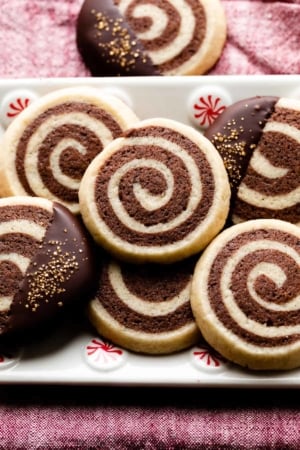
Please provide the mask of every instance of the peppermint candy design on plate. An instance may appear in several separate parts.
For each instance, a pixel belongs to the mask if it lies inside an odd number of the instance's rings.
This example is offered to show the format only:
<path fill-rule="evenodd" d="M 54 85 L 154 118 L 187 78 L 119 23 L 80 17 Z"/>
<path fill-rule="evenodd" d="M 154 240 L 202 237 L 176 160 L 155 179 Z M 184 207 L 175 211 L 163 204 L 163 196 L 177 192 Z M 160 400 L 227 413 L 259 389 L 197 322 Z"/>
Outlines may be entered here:
<path fill-rule="evenodd" d="M 194 106 L 195 113 L 194 114 L 195 119 L 199 119 L 199 125 L 203 127 L 211 125 L 214 120 L 225 110 L 225 106 L 221 102 L 220 97 L 212 97 L 212 95 L 208 95 L 206 99 L 204 96 L 199 97 L 199 101 Z"/>
<path fill-rule="evenodd" d="M 205 86 L 192 92 L 188 100 L 188 105 L 187 105 L 189 117 L 194 126 L 204 129 L 208 128 L 225 110 L 232 102 L 232 98 L 227 90 L 217 86 Z"/>
<path fill-rule="evenodd" d="M 193 364 L 196 368 L 215 373 L 224 371 L 226 369 L 227 363 L 226 359 L 224 358 L 217 352 L 211 347 L 207 344 L 203 342 L 194 347 L 190 351 L 190 357 Z"/>
<path fill-rule="evenodd" d="M 6 127 L 24 110 L 35 100 L 38 98 L 38 95 L 33 91 L 25 89 L 18 90 L 14 90 L 7 93 L 2 100 L 0 108 L 0 115 L 2 123 Z"/>
<path fill-rule="evenodd" d="M 261 218 L 274 218 L 289 221 L 300 225 L 300 100 L 282 98 L 276 103 L 274 111 L 265 125 L 260 140 L 251 157 L 247 171 L 238 189 L 237 196 L 233 210 L 233 221 L 237 223 L 243 220 Z"/>
<path fill-rule="evenodd" d="M 224 166 L 216 150 L 207 139 L 190 127 L 168 119 L 149 119 L 139 123 L 121 138 L 109 145 L 91 164 L 85 173 L 79 190 L 80 206 L 85 223 L 97 241 L 110 251 L 123 255 L 129 261 L 141 260 L 150 262 L 175 261 L 196 253 L 216 234 L 223 225 L 227 215 L 229 200 L 229 184 Z"/>
<path fill-rule="evenodd" d="M 15 102 L 10 103 L 9 108 L 11 109 L 6 113 L 7 117 L 12 118 L 13 118 L 17 115 L 29 105 L 30 101 L 31 100 L 27 97 L 23 99 L 19 97 L 17 97 Z"/>
<path fill-rule="evenodd" d="M 299 306 L 300 284 L 300 229 L 296 226 L 284 221 L 269 219 L 259 219 L 233 226 L 220 234 L 208 247 L 196 266 L 192 288 L 191 303 L 196 320 L 206 341 L 227 358 L 244 365 L 255 368 L 289 368 L 299 364 L 300 348 L 300 311 Z"/>
<path fill-rule="evenodd" d="M 84 349 L 84 353 L 86 362 L 93 368 L 100 370 L 112 370 L 118 368 L 123 365 L 126 361 L 127 357 L 127 352 L 124 350 L 115 346 L 107 341 L 97 337 L 90 340 Z"/>
<path fill-rule="evenodd" d="M 79 213 L 78 198 L 78 190 L 83 173 L 93 158 L 109 143 L 118 136 L 130 125 L 137 121 L 135 114 L 118 98 L 104 94 L 95 88 L 68 88 L 55 91 L 42 97 L 18 116 L 7 130 L 4 137 L 2 149 L 2 159 L 6 161 L 5 167 L 7 183 L 3 195 L 26 195 L 43 197 L 62 203 L 75 213 Z"/>

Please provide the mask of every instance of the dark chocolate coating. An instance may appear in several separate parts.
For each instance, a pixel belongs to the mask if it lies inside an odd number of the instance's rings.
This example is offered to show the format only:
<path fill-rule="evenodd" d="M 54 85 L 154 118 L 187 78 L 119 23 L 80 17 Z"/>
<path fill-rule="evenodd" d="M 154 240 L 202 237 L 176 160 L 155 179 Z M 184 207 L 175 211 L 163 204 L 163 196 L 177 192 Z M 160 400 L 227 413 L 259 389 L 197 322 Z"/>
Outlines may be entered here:
<path fill-rule="evenodd" d="M 74 304 L 88 299 L 94 285 L 95 275 L 95 259 L 90 238 L 80 220 L 66 208 L 58 203 L 54 203 L 53 212 L 53 218 L 46 232 L 43 242 L 34 256 L 15 296 L 7 316 L 6 325 L 1 329 L 2 334 L 28 329 L 54 318 L 58 313 L 68 305 Z"/>
<path fill-rule="evenodd" d="M 243 186 L 253 192 L 255 192 L 263 198 L 270 199 L 268 203 L 263 204 L 257 204 L 250 200 L 251 194 L 248 199 L 243 198 L 238 194 L 234 206 L 233 214 L 240 219 L 245 220 L 260 218 L 271 218 L 289 221 L 296 224 L 300 224 L 300 201 L 299 197 L 296 193 L 299 188 L 300 182 L 300 145 L 299 140 L 284 130 L 285 125 L 291 130 L 300 130 L 300 112 L 292 108 L 281 106 L 280 102 L 277 102 L 274 111 L 268 121 L 271 128 L 275 126 L 272 131 L 265 128 L 259 143 L 259 154 L 268 161 L 271 166 L 285 168 L 285 173 L 280 176 L 270 178 L 258 170 L 250 163 L 243 180 Z M 281 203 L 276 209 L 272 203 L 272 197 L 281 198 Z M 294 202 L 285 201 L 289 194 L 294 195 Z"/>
<path fill-rule="evenodd" d="M 139 76 L 160 75 L 149 57 L 146 53 L 141 43 L 112 0 L 86 0 L 83 5 L 79 14 L 77 24 L 77 45 L 84 62 L 91 72 L 92 76 Z"/>
<path fill-rule="evenodd" d="M 205 136 L 212 142 L 219 152 L 223 159 L 228 174 L 232 192 L 232 200 L 234 201 L 239 186 L 247 170 L 248 165 L 253 152 L 257 145 L 262 135 L 264 126 L 274 110 L 278 97 L 262 96 L 242 100 L 231 105 L 223 112 L 205 132 Z"/>

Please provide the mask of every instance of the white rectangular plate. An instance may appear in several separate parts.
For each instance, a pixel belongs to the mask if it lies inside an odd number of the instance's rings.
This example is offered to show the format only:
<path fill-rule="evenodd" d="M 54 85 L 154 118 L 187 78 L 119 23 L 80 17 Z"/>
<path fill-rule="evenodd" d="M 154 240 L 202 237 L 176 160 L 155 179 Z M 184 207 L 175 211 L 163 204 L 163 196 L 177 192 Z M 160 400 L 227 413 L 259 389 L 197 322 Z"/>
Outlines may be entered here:
<path fill-rule="evenodd" d="M 76 322 L 52 331 L 47 337 L 39 338 L 30 344 L 23 345 L 10 353 L 0 353 L 0 383 L 24 383 L 79 384 L 145 386 L 236 387 L 300 387 L 300 370 L 272 373 L 266 372 L 260 373 L 244 370 L 234 365 L 220 361 L 209 349 L 196 347 L 174 355 L 157 357 L 138 355 L 110 346 L 92 333 L 88 326 Z M 202 119 L 208 121 L 219 107 L 249 97 L 260 95 L 270 95 L 300 98 L 300 76 L 240 76 L 212 77 L 208 76 L 190 77 L 108 78 L 9 80 L 0 80 L 0 115 L 2 132 L 13 118 L 24 106 L 27 98 L 31 99 L 56 89 L 70 86 L 83 85 L 95 86 L 118 96 L 130 105 L 141 119 L 153 117 L 164 117 L 174 119 L 196 127 Z M 197 119 L 196 115 L 200 110 L 194 105 L 207 106 L 206 114 Z"/>

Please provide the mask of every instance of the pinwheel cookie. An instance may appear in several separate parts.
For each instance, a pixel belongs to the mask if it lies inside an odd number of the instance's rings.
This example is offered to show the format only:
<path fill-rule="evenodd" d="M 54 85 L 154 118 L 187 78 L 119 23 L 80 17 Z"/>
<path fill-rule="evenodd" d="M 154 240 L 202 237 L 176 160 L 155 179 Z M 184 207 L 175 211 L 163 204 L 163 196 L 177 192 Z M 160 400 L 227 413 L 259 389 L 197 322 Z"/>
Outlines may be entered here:
<path fill-rule="evenodd" d="M 207 248 L 197 263 L 192 282 L 191 305 L 197 323 L 205 339 L 219 352 L 228 359 L 243 366 L 255 369 L 289 369 L 300 366 L 300 228 L 293 224 L 276 219 L 257 219 L 234 225 L 218 235 Z"/>
<path fill-rule="evenodd" d="M 199 331 L 192 314 L 190 303 L 190 285 L 195 262 L 193 258 L 171 265 L 132 265 L 109 259 L 103 265 L 99 278 L 99 286 L 95 297 L 90 303 L 88 309 L 89 318 L 99 333 L 115 343 L 133 351 L 154 354 L 171 353 L 188 347 L 196 343 L 199 337 Z"/>
<path fill-rule="evenodd" d="M 300 101 L 288 98 L 268 97 L 263 96 L 242 100 L 228 107 L 215 121 L 205 134 L 217 148 L 223 159 L 228 172 L 232 190 L 232 203 L 230 215 L 234 223 L 256 218 L 274 218 L 288 221 L 300 225 Z"/>
<path fill-rule="evenodd" d="M 229 209 L 230 188 L 226 172 L 221 157 L 211 143 L 193 128 L 172 120 L 156 118 L 143 121 L 107 146 L 91 163 L 83 176 L 79 191 L 80 209 L 84 222 L 96 241 L 114 255 L 130 262 L 161 262 L 168 263 L 181 260 L 198 252 L 205 247 L 224 225 Z"/>
<path fill-rule="evenodd" d="M 61 312 L 67 306 L 87 297 L 94 280 L 94 259 L 92 245 L 85 229 L 77 217 L 62 205 L 42 198 L 24 197 L 16 196 L 0 200 L 0 335 L 31 328 L 42 323 L 47 322 Z"/>
<path fill-rule="evenodd" d="M 94 76 L 135 75 L 183 75 L 202 74 L 210 69 L 220 57 L 226 38 L 226 19 L 220 0 L 85 0 L 79 14 L 77 26 L 77 44 L 84 61 Z"/>
<path fill-rule="evenodd" d="M 90 162 L 107 144 L 120 135 L 123 131 L 137 122 L 137 117 L 122 101 L 112 96 L 105 95 L 95 88 L 83 87 L 75 87 L 55 91 L 46 95 L 35 101 L 19 115 L 13 121 L 6 131 L 0 145 L 0 173 L 1 177 L 0 196 L 26 195 L 44 197 L 62 203 L 75 213 L 79 213 L 78 200 L 78 190 L 82 175 Z"/>

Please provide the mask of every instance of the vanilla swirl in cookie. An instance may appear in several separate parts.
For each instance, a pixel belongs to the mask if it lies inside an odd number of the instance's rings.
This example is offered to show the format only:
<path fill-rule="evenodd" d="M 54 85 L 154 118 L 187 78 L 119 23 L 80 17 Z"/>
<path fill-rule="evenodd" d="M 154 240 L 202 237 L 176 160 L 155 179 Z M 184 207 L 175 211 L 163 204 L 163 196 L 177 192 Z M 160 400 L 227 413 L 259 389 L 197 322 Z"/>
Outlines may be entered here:
<path fill-rule="evenodd" d="M 95 298 L 90 302 L 89 311 L 89 316 L 99 333 L 118 344 L 133 350 L 149 353 L 167 353 L 187 347 L 195 343 L 199 336 L 198 330 L 193 317 L 190 305 L 190 284 L 195 261 L 190 259 L 180 263 L 169 265 L 139 265 L 121 264 L 112 260 L 108 261 L 103 265 L 99 279 L 99 286 Z"/>
<path fill-rule="evenodd" d="M 27 195 L 43 197 L 58 201 L 69 207 L 72 211 L 78 213 L 78 191 L 80 182 L 85 170 L 94 157 L 110 142 L 121 134 L 125 127 L 135 121 L 133 113 L 121 102 L 114 98 L 110 99 L 102 96 L 96 89 L 68 89 L 55 92 L 43 97 L 17 117 L 5 134 L 1 154 L 2 159 L 6 159 L 3 187 L 1 187 L 2 195 Z M 125 114 L 123 119 L 122 110 Z"/>
<path fill-rule="evenodd" d="M 270 219 L 259 219 L 234 226 L 219 235 L 207 249 L 196 268 L 193 282 L 192 297 L 192 307 L 201 330 L 208 341 L 226 357 L 240 364 L 258 369 L 279 368 L 283 369 L 300 365 L 300 233 L 298 227 L 283 221 Z"/>
<path fill-rule="evenodd" d="M 96 239 L 107 248 L 131 261 L 137 258 L 141 260 L 160 261 L 176 260 L 197 252 L 207 244 L 223 225 L 228 211 L 229 185 L 224 168 L 218 154 L 208 141 L 189 127 L 170 120 L 158 119 L 149 119 L 127 133 L 124 138 L 118 139 L 105 149 L 91 164 L 84 175 L 80 189 L 80 205 L 84 220 Z"/>
<path fill-rule="evenodd" d="M 0 287 L 0 314 L 6 313 L 10 308 L 12 302 L 21 281 L 23 279 L 32 259 L 36 252 L 44 237 L 52 215 L 52 210 L 47 202 L 36 204 L 29 202 L 12 199 L 8 204 L 3 199 L 0 203 L 0 272 L 1 276 Z"/>

